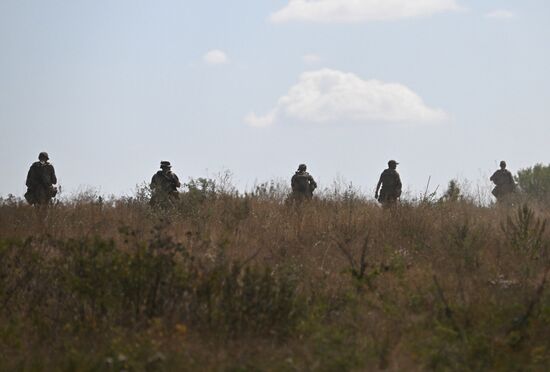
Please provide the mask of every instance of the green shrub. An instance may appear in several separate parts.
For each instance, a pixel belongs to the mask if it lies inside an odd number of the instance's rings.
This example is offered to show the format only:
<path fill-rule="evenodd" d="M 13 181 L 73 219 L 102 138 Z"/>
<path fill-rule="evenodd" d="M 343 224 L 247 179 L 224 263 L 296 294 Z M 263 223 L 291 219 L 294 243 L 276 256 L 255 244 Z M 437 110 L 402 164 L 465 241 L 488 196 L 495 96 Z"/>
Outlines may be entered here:
<path fill-rule="evenodd" d="M 0 245 L 1 272 L 0 300 L 4 305 L 4 310 L 18 309 L 32 317 L 47 314 L 49 327 L 63 327 L 68 322 L 75 327 L 95 327 L 103 323 L 124 325 L 161 317 L 193 325 L 200 329 L 211 329 L 232 336 L 247 334 L 274 332 L 284 335 L 292 329 L 300 315 L 300 302 L 296 282 L 282 272 L 254 266 L 243 266 L 237 262 L 224 260 L 214 263 L 200 261 L 191 256 L 181 244 L 176 243 L 159 228 L 147 242 L 129 240 L 126 247 L 117 247 L 113 240 L 103 240 L 99 238 L 61 241 L 23 242 L 2 241 Z"/>
<path fill-rule="evenodd" d="M 536 164 L 535 166 L 519 170 L 516 179 L 522 191 L 532 197 L 539 199 L 547 199 L 550 195 L 550 165 Z"/>

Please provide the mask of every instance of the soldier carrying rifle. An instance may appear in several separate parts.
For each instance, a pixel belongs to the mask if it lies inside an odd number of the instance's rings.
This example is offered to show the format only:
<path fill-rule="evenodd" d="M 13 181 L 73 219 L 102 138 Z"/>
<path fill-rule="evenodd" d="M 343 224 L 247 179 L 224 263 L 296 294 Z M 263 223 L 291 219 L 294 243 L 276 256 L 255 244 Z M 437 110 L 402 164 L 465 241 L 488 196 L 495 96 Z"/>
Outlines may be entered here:
<path fill-rule="evenodd" d="M 383 171 L 381 175 L 378 183 L 376 187 L 375 197 L 384 207 L 388 207 L 396 203 L 398 199 L 401 195 L 402 189 L 402 183 L 399 174 L 396 170 L 398 163 L 394 160 L 390 160 L 388 163 L 388 168 Z"/>
<path fill-rule="evenodd" d="M 507 165 L 505 161 L 500 161 L 500 169 L 495 172 L 489 179 L 496 185 L 492 191 L 492 193 L 497 199 L 497 201 L 501 201 L 507 196 L 515 192 L 516 186 L 514 179 L 511 172 L 506 169 Z"/>
<path fill-rule="evenodd" d="M 27 191 L 24 196 L 28 203 L 32 205 L 48 205 L 57 193 L 57 189 L 54 185 L 58 183 L 53 165 L 49 161 L 49 155 L 45 152 L 41 152 L 38 157 L 39 161 L 32 164 L 28 172 L 26 180 Z"/>
<path fill-rule="evenodd" d="M 167 207 L 173 205 L 175 201 L 180 197 L 177 189 L 181 186 L 181 184 L 176 174 L 171 171 L 171 165 L 169 161 L 161 161 L 160 166 L 161 169 L 152 177 L 151 186 L 151 197 L 150 204 L 153 206 Z"/>
<path fill-rule="evenodd" d="M 292 195 L 295 201 L 301 201 L 313 198 L 312 197 L 314 191 L 317 187 L 317 185 L 313 178 L 307 171 L 307 166 L 304 164 L 300 164 L 298 169 L 292 177 L 291 180 Z"/>

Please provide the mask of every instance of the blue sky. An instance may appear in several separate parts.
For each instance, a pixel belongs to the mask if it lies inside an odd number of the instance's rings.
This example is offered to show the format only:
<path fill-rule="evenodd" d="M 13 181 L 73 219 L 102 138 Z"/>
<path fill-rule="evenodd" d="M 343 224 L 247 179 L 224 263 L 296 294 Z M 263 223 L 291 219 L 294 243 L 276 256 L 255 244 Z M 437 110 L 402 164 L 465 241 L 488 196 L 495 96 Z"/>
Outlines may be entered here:
<path fill-rule="evenodd" d="M 505 1 L 427 0 L 343 0 L 195 1 L 158 0 L 82 1 L 0 0 L 0 195 L 23 195 L 26 172 L 40 151 L 48 151 L 66 193 L 92 186 L 103 193 L 130 194 L 137 183 L 149 180 L 161 160 L 171 160 L 175 172 L 184 180 L 230 169 L 239 188 L 251 187 L 255 182 L 289 177 L 303 161 L 322 186 L 328 186 L 340 176 L 370 193 L 388 159 L 397 158 L 405 187 L 414 193 L 422 191 L 431 175 L 433 188 L 457 177 L 486 186 L 485 178 L 495 170 L 500 160 L 506 159 L 512 171 L 540 162 L 548 163 L 550 95 L 550 3 L 542 0 Z"/>

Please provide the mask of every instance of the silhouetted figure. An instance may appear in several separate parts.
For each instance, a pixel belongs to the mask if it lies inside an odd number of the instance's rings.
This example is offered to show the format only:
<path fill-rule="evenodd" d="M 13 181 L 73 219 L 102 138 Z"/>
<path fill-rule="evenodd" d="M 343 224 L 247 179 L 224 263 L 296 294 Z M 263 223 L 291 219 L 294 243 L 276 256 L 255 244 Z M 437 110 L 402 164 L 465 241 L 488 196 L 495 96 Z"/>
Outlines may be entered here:
<path fill-rule="evenodd" d="M 516 186 L 512 173 L 506 169 L 507 165 L 505 161 L 500 161 L 500 169 L 495 172 L 489 179 L 496 185 L 492 191 L 492 193 L 497 199 L 497 201 L 501 201 L 507 196 L 515 192 Z"/>
<path fill-rule="evenodd" d="M 161 169 L 152 177 L 151 186 L 151 200 L 150 202 L 152 206 L 158 206 L 163 207 L 172 206 L 179 197 L 178 189 L 181 185 L 177 175 L 172 172 L 170 162 L 166 161 L 161 161 L 160 166 Z"/>
<path fill-rule="evenodd" d="M 398 163 L 394 160 L 390 160 L 388 163 L 388 168 L 383 171 L 381 175 L 378 183 L 376 187 L 375 197 L 382 205 L 386 207 L 395 204 L 401 195 L 402 189 L 402 185 L 400 177 L 396 170 Z"/>
<path fill-rule="evenodd" d="M 304 164 L 300 164 L 297 170 L 291 179 L 292 195 L 295 200 L 300 201 L 307 199 L 311 199 L 314 191 L 317 187 L 317 185 L 313 178 L 307 171 L 307 166 Z"/>
<path fill-rule="evenodd" d="M 57 193 L 57 189 L 54 185 L 58 183 L 53 165 L 49 161 L 49 155 L 45 152 L 41 152 L 38 158 L 40 160 L 32 164 L 28 172 L 26 181 L 27 191 L 24 196 L 28 203 L 32 205 L 46 205 L 50 203 L 51 199 L 55 197 Z"/>

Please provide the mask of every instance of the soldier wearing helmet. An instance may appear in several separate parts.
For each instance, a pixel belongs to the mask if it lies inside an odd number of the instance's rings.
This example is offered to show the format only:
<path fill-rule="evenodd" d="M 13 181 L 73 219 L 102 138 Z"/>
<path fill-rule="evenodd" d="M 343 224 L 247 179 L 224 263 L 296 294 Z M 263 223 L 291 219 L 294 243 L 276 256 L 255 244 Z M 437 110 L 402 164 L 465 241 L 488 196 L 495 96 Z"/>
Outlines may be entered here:
<path fill-rule="evenodd" d="M 317 185 L 313 178 L 307 171 L 307 166 L 304 164 L 300 164 L 298 169 L 292 177 L 291 180 L 292 193 L 295 200 L 311 199 L 314 191 L 317 187 Z"/>
<path fill-rule="evenodd" d="M 492 191 L 492 193 L 497 199 L 497 201 L 501 201 L 507 196 L 516 191 L 516 185 L 511 172 L 506 169 L 507 165 L 505 161 L 500 161 L 500 169 L 495 172 L 489 179 L 496 185 Z"/>
<path fill-rule="evenodd" d="M 49 161 L 49 155 L 45 152 L 41 152 L 38 157 L 38 161 L 32 164 L 28 172 L 26 180 L 27 191 L 24 196 L 29 204 L 34 205 L 48 205 L 57 193 L 57 188 L 54 186 L 57 184 L 57 180 L 54 167 Z"/>
<path fill-rule="evenodd" d="M 178 189 L 181 185 L 180 181 L 176 174 L 171 171 L 171 165 L 169 161 L 161 161 L 160 166 L 161 169 L 152 177 L 151 184 L 151 205 L 156 206 L 162 206 L 164 207 L 172 205 L 179 197 Z"/>
<path fill-rule="evenodd" d="M 390 160 L 388 163 L 388 168 L 383 171 L 381 175 L 378 183 L 376 187 L 375 198 L 384 206 L 389 206 L 396 203 L 401 194 L 402 190 L 402 183 L 399 174 L 396 170 L 398 163 L 394 160 Z"/>

